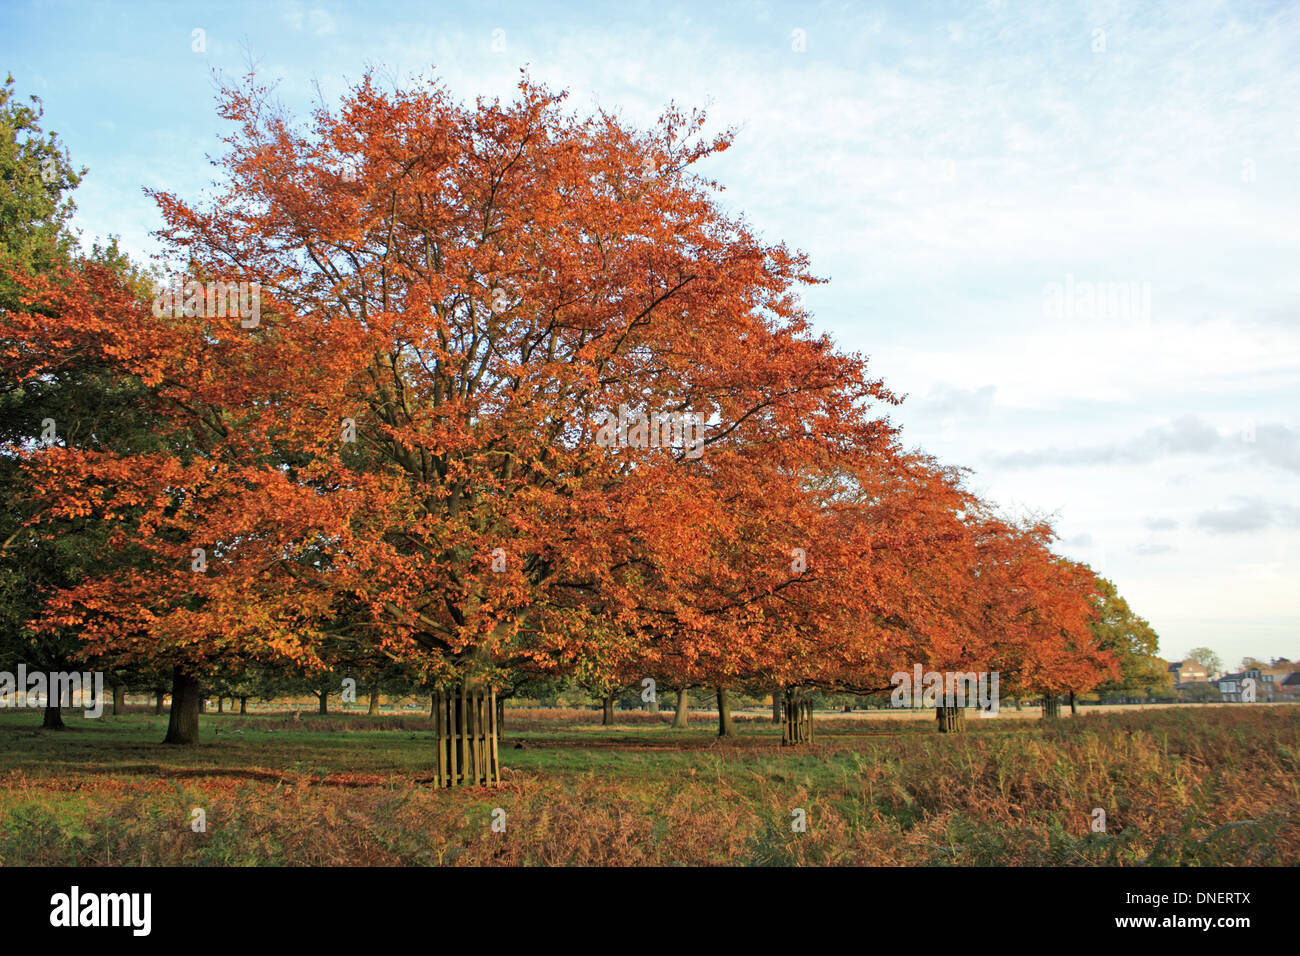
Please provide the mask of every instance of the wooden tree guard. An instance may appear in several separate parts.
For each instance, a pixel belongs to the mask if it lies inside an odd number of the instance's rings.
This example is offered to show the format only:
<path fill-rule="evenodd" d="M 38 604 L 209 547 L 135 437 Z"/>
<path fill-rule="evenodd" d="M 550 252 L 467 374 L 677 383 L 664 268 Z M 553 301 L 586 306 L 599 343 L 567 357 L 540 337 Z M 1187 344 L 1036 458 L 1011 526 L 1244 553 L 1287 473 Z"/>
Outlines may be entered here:
<path fill-rule="evenodd" d="M 939 733 L 964 733 L 966 729 L 964 708 L 953 706 L 941 706 L 936 707 L 936 716 Z"/>
<path fill-rule="evenodd" d="M 1042 702 L 1042 718 L 1048 720 L 1060 718 L 1060 697 L 1053 695 L 1044 695 Z"/>
<path fill-rule="evenodd" d="M 500 782 L 496 697 L 493 688 L 469 688 L 459 685 L 444 691 L 435 691 L 433 711 L 436 746 L 436 782 L 439 787 L 478 786 L 497 786 Z"/>
<path fill-rule="evenodd" d="M 812 741 L 813 737 L 812 703 L 810 695 L 800 693 L 791 688 L 787 688 L 783 696 L 781 712 L 782 716 L 782 746 L 790 746 Z"/>

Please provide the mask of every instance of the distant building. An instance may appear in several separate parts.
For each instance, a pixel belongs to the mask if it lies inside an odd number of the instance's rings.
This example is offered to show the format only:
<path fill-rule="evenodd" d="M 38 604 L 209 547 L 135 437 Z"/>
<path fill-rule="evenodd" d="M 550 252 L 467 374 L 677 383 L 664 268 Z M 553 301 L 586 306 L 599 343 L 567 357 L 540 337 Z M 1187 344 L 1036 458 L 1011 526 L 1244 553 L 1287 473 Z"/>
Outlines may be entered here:
<path fill-rule="evenodd" d="M 1284 663 L 1261 669 L 1262 679 L 1260 699 L 1268 701 L 1279 701 L 1300 699 L 1300 667 L 1293 663 Z M 1286 679 L 1294 675 L 1298 679 L 1288 686 Z"/>
<path fill-rule="evenodd" d="M 1254 701 L 1264 700 L 1264 683 L 1260 669 L 1256 668 L 1250 668 L 1239 672 L 1221 675 L 1217 681 L 1222 699 L 1226 702 L 1251 702 L 1246 690 L 1250 685 L 1246 681 L 1253 681 Z"/>
<path fill-rule="evenodd" d="M 1300 669 L 1293 672 L 1280 682 L 1280 688 L 1285 699 L 1300 699 Z"/>
<path fill-rule="evenodd" d="M 1205 667 L 1194 660 L 1187 659 L 1182 661 L 1169 664 L 1167 669 L 1172 676 L 1176 688 L 1180 689 L 1185 685 L 1207 682 L 1211 676 L 1207 671 Z"/>

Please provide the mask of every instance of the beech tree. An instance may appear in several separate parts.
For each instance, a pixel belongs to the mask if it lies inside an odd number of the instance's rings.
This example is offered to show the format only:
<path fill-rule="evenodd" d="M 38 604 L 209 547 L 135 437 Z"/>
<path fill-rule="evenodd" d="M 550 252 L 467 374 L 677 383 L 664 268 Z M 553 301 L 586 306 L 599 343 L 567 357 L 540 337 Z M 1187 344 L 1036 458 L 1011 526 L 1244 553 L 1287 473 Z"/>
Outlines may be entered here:
<path fill-rule="evenodd" d="M 170 742 L 193 743 L 204 677 L 253 665 L 321 675 L 340 665 L 404 668 L 430 686 L 505 682 L 511 674 L 568 675 L 605 692 L 653 677 L 661 687 L 713 687 L 727 735 L 727 688 L 745 685 L 821 686 L 877 692 L 903 661 L 964 670 L 1001 662 L 1038 686 L 1082 687 L 1107 665 L 1087 636 L 1088 605 L 1078 569 L 1049 555 L 1050 530 L 1002 522 L 962 486 L 960 472 L 902 448 L 885 412 L 899 400 L 853 356 L 814 332 L 797 294 L 816 279 L 802 254 L 760 240 L 743 221 L 723 213 L 697 164 L 732 145 L 731 133 L 705 135 L 705 115 L 670 107 L 650 129 L 634 129 L 609 112 L 580 117 L 564 111 L 564 97 L 522 77 L 514 102 L 456 103 L 436 82 L 383 92 L 367 74 L 335 110 L 323 103 L 304 124 L 293 121 L 254 76 L 221 91 L 220 111 L 232 124 L 217 194 L 199 202 L 157 192 L 165 241 L 179 278 L 150 297 L 93 261 L 26 282 L 23 307 L 7 317 L 13 375 L 34 382 L 76 355 L 134 384 L 154 421 L 148 446 L 22 448 L 29 535 L 56 540 L 72 521 L 93 521 L 119 563 L 61 587 L 36 626 L 80 632 L 84 651 L 120 666 L 170 666 L 174 677 Z"/>
<path fill-rule="evenodd" d="M 230 141 L 228 190 L 203 210 L 159 193 L 165 232 L 192 283 L 256 282 L 260 297 L 255 325 L 203 308 L 203 296 L 153 309 L 96 269 L 31 290 L 66 319 L 56 344 L 109 356 L 154 391 L 171 447 L 133 454 L 48 448 L 31 467 L 45 523 L 83 514 L 116 524 L 112 546 L 135 554 L 138 571 L 91 579 L 61 593 L 46 625 L 81 628 L 94 653 L 174 661 L 175 739 L 192 739 L 199 675 L 229 655 L 320 666 L 326 635 L 359 635 L 389 656 L 418 655 L 442 679 L 488 678 L 497 651 L 562 657 L 612 629 L 636 634 L 647 603 L 642 567 L 685 566 L 681 535 L 707 529 L 717 508 L 695 493 L 711 488 L 704 467 L 753 469 L 763 443 L 791 458 L 810 442 L 773 443 L 807 434 L 867 449 L 881 430 L 859 407 L 884 389 L 809 329 L 790 289 L 808 277 L 802 257 L 758 242 L 743 225 L 723 217 L 688 167 L 730 143 L 728 135 L 700 141 L 703 116 L 670 110 L 649 134 L 627 129 L 606 113 L 582 121 L 560 113 L 561 97 L 522 80 L 518 103 L 459 108 L 437 86 L 383 95 L 367 76 L 337 114 L 319 110 L 311 135 L 293 129 L 252 82 L 224 93 L 223 112 L 239 126 Z M 608 450 L 590 440 L 599 412 L 626 405 L 702 416 L 704 457 L 672 439 Z M 33 311 L 23 331 L 41 339 Z"/>

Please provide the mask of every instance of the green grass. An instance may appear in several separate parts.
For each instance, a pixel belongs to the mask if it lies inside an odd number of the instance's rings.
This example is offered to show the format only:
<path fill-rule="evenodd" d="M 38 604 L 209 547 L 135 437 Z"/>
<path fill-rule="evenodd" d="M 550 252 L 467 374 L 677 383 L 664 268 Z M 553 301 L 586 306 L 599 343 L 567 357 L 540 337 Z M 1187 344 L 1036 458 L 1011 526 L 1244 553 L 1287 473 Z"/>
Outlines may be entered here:
<path fill-rule="evenodd" d="M 0 863 L 264 865 L 507 863 L 714 864 L 1296 864 L 1300 858 L 1300 706 L 1094 713 L 1049 725 L 1031 721 L 974 721 L 966 735 L 938 735 L 929 721 L 884 726 L 820 716 L 814 745 L 781 749 L 778 728 L 765 720 L 739 721 L 737 740 L 720 743 L 703 717 L 688 731 L 672 731 L 666 717 L 601 728 L 597 714 L 510 713 L 500 752 L 504 786 L 442 792 L 431 787 L 431 733 L 421 716 L 206 715 L 196 747 L 164 746 L 165 718 L 139 713 L 88 721 L 69 711 L 64 732 L 41 732 L 37 711 L 0 712 Z M 510 821 L 505 835 L 490 831 L 491 812 L 500 806 Z M 208 813 L 208 831 L 195 834 L 188 824 L 195 806 Z M 1089 832 L 1092 808 L 1106 809 L 1107 833 Z M 794 809 L 806 812 L 807 832 L 791 830 Z"/>

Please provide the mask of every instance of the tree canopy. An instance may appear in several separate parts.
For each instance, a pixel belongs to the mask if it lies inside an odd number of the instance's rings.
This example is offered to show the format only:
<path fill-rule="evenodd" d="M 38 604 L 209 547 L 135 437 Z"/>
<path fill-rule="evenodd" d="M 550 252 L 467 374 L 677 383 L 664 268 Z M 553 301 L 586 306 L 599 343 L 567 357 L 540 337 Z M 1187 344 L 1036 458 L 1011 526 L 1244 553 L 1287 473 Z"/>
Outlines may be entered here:
<path fill-rule="evenodd" d="M 109 252 L 11 272 L 20 301 L 2 310 L 5 387 L 33 402 L 56 386 L 57 419 L 79 422 L 77 390 L 93 380 L 108 417 L 34 442 L 31 415 L 5 440 L 25 536 L 44 547 L 94 527 L 94 561 L 54 588 L 32 628 L 78 634 L 82 653 L 122 666 L 168 666 L 195 677 L 218 667 L 288 665 L 322 673 L 343 662 L 405 667 L 425 681 L 500 680 L 504 669 L 577 676 L 586 686 L 616 688 L 650 675 L 675 687 L 761 680 L 876 693 L 898 669 L 1001 670 L 1005 687 L 1049 693 L 1088 690 L 1154 649 L 1154 634 L 1088 568 L 1055 555 L 1049 522 L 1008 518 L 967 489 L 964 472 L 904 446 L 886 412 L 900 401 L 867 367 L 814 330 L 798 291 L 818 280 L 802 254 L 765 241 L 715 202 L 717 185 L 695 171 L 700 161 L 733 145 L 731 133 L 705 134 L 706 116 L 671 107 L 647 130 L 602 111 L 584 118 L 565 111 L 565 98 L 523 77 L 516 101 L 458 104 L 436 83 L 384 92 L 368 74 L 340 103 L 296 124 L 253 77 L 222 90 L 221 114 L 232 122 L 219 192 L 201 203 L 155 192 L 176 279 L 153 289 Z M 66 206 L 45 190 L 21 216 L 47 222 Z M 20 165 L 54 153 L 38 144 Z"/>

